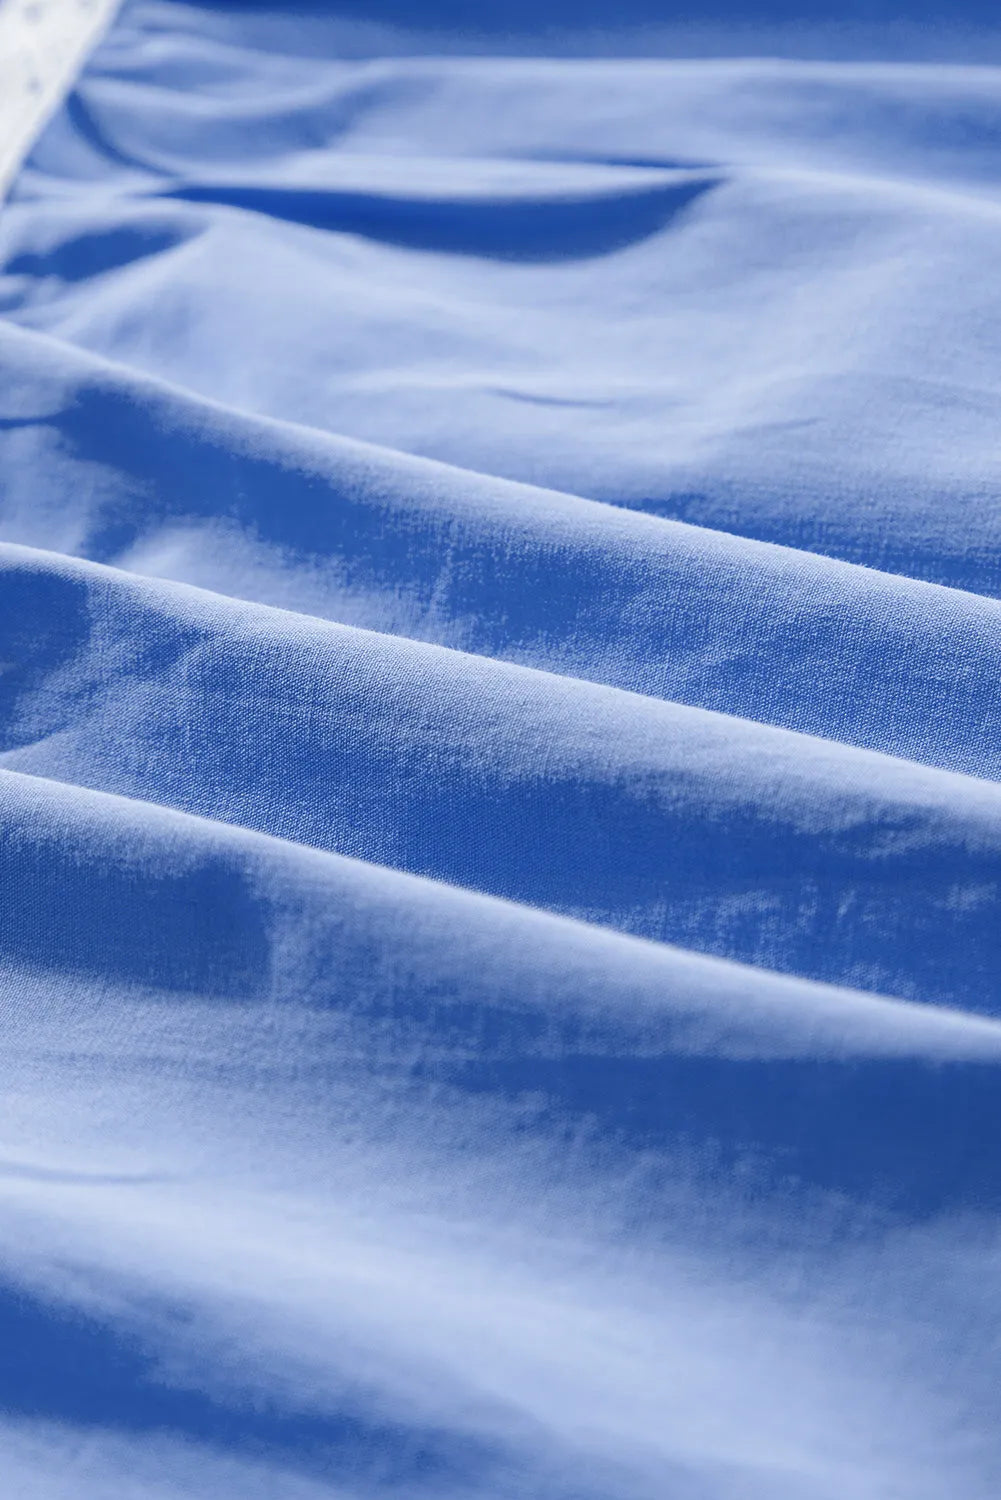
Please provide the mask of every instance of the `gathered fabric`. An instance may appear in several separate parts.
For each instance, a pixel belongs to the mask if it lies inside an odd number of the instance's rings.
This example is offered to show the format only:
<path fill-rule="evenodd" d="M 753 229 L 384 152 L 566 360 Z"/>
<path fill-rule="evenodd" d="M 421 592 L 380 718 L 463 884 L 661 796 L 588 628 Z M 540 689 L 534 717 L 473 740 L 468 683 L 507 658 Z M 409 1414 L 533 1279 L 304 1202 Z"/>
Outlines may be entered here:
<path fill-rule="evenodd" d="M 17 171 L 0 220 L 0 1452 L 11 1500 L 994 1500 L 1001 1475 L 1001 445 L 1001 70 L 972 61 L 776 57 L 741 56 L 679 56 L 595 30 L 562 50 L 527 7 L 473 21 L 385 4 L 310 9 L 128 0 Z"/>

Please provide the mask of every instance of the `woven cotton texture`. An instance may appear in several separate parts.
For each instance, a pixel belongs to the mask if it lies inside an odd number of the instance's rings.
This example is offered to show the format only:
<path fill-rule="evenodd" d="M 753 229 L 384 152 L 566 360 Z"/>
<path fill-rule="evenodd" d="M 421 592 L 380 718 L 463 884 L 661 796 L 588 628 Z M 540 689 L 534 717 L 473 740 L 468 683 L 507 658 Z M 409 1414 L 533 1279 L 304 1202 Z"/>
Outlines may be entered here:
<path fill-rule="evenodd" d="M 11 1500 L 994 1500 L 1001 1485 L 1001 911 L 1001 70 L 966 60 L 826 57 L 755 59 L 753 14 L 739 18 L 750 60 L 604 34 L 587 7 L 569 41 L 522 6 L 464 24 L 450 4 L 403 20 L 388 3 L 313 12 L 132 0 L 21 165 L 0 218 L 0 1462 Z"/>

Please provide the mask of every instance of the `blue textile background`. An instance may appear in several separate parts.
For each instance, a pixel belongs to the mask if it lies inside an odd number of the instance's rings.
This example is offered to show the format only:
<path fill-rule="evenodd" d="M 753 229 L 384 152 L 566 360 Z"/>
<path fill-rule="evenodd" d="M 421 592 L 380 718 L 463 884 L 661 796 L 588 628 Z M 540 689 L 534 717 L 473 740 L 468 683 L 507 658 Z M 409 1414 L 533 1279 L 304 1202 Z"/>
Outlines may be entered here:
<path fill-rule="evenodd" d="M 5 1496 L 36 1500 L 996 1500 L 1001 1482 L 1001 919 L 1001 79 L 986 7 L 938 20 L 934 7 L 711 10 L 694 26 L 652 4 L 583 6 L 346 4 L 302 10 L 130 0 L 23 168 L 0 218 L 0 1191 L 0 1430 Z"/>

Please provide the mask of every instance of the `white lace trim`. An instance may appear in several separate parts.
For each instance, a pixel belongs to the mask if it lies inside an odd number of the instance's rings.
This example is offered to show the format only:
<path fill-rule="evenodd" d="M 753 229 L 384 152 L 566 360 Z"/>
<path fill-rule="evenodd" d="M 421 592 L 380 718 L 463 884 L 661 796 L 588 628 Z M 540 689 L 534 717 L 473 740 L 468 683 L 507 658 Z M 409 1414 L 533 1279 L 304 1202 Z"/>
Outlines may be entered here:
<path fill-rule="evenodd" d="M 0 0 L 0 199 L 5 194 L 39 132 L 69 90 L 88 55 L 118 8 L 119 0 Z"/>

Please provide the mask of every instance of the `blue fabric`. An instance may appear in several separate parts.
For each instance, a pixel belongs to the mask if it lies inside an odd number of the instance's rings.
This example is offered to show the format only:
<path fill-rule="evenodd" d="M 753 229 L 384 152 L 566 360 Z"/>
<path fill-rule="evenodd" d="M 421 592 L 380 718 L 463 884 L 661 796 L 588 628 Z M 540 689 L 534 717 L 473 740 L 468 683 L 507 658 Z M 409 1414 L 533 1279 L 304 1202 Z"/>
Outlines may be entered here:
<path fill-rule="evenodd" d="M 722 57 L 650 6 L 543 7 L 342 5 L 335 13 L 132 0 L 37 145 L 0 217 L 0 1228 L 0 1433 L 5 1497 L 57 1500 L 996 1500 L 1001 1482 L 1001 447 L 1001 77 L 977 6 L 936 43 L 930 7 L 879 11 L 887 55 L 867 61 L 834 9 L 805 31 L 786 6 L 702 17 Z"/>

